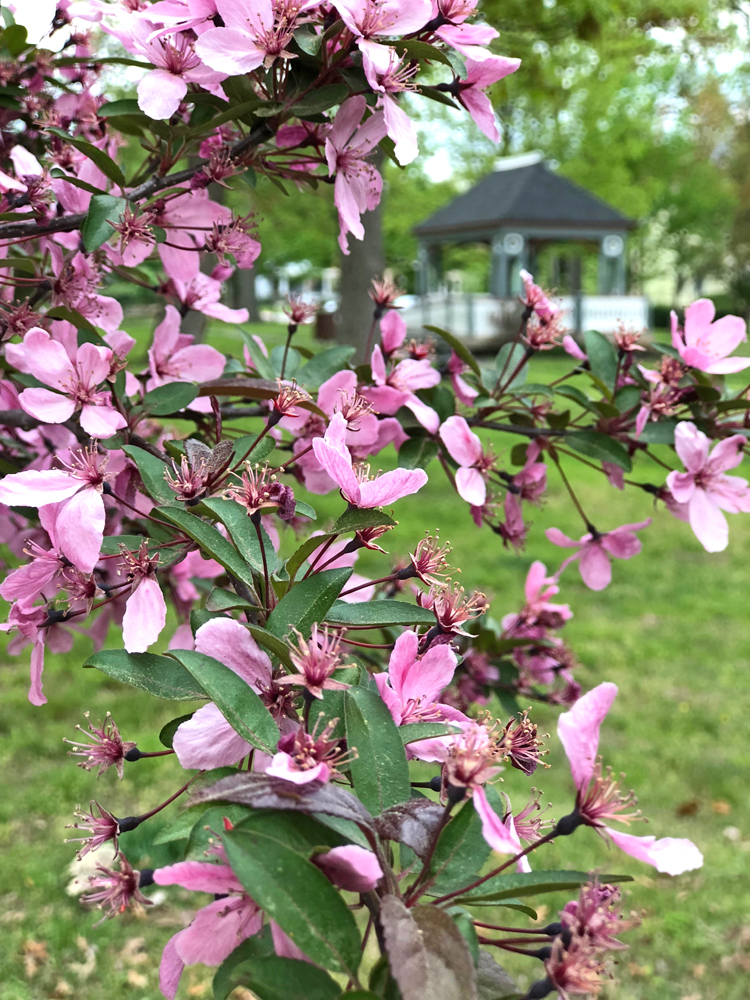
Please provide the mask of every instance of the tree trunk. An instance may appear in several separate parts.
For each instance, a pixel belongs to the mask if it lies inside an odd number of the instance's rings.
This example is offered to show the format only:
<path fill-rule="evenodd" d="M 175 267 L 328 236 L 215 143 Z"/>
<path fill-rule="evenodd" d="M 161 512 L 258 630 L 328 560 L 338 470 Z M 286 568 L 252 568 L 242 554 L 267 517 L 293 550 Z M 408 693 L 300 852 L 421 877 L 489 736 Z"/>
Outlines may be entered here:
<path fill-rule="evenodd" d="M 256 297 L 255 284 L 255 272 L 237 268 L 230 281 L 233 308 L 247 308 L 249 315 L 249 322 L 257 324 L 261 321 Z"/>
<path fill-rule="evenodd" d="M 385 267 L 382 233 L 382 203 L 374 210 L 363 215 L 365 238 L 361 241 L 349 236 L 349 255 L 341 254 L 340 304 L 336 319 L 336 338 L 339 343 L 356 346 L 355 362 L 365 361 L 366 346 L 373 320 L 374 305 L 368 294 L 372 279 L 381 276 Z M 372 162 L 379 170 L 382 165 L 383 155 L 378 151 Z"/>

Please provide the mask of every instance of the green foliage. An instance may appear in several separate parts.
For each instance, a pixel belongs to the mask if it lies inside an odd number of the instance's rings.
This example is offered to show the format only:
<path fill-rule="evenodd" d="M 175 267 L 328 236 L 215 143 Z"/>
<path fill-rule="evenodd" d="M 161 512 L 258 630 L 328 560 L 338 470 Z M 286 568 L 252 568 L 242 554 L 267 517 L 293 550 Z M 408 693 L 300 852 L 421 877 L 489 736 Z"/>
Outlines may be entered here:
<path fill-rule="evenodd" d="M 349 748 L 357 751 L 358 756 L 350 765 L 354 788 L 359 798 L 374 816 L 389 807 L 408 800 L 410 796 L 409 772 L 404 753 L 402 739 L 387 707 L 378 694 L 365 688 L 351 687 L 344 695 L 346 734 Z"/>
<path fill-rule="evenodd" d="M 171 655 L 180 662 L 217 706 L 231 726 L 244 740 L 265 753 L 274 754 L 279 737 L 279 730 L 264 704 L 254 690 L 233 670 L 208 655 L 194 651 L 177 649 L 171 651 Z"/>
<path fill-rule="evenodd" d="M 252 897 L 313 962 L 334 971 L 355 975 L 360 960 L 359 933 L 353 917 L 342 897 L 320 870 L 281 840 L 253 830 L 236 829 L 222 834 L 222 839 L 231 867 Z"/>

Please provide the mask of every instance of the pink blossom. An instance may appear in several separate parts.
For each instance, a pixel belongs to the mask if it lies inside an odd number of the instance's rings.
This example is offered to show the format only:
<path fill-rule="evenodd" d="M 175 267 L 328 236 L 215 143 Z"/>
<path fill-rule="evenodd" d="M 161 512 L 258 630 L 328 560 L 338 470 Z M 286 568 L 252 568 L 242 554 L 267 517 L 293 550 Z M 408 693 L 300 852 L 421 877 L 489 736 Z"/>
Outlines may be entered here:
<path fill-rule="evenodd" d="M 371 368 L 375 386 L 363 388 L 362 394 L 369 400 L 379 413 L 393 415 L 403 406 L 411 410 L 421 425 L 432 434 L 438 431 L 440 421 L 438 413 L 415 395 L 417 390 L 430 388 L 440 383 L 440 373 L 430 365 L 429 359 L 414 359 L 408 358 L 401 361 L 387 374 L 381 347 L 376 345 L 371 356 Z"/>
<path fill-rule="evenodd" d="M 579 346 L 570 334 L 563 335 L 562 345 L 567 354 L 579 361 L 584 362 L 588 360 L 588 356 Z"/>
<path fill-rule="evenodd" d="M 556 576 L 548 577 L 545 564 L 538 560 L 533 562 L 527 574 L 524 588 L 525 606 L 520 614 L 509 614 L 502 619 L 503 630 L 517 634 L 525 634 L 528 627 L 536 626 L 541 620 L 548 628 L 552 615 L 556 625 L 561 624 L 573 617 L 570 606 L 551 603 L 549 599 L 559 593 Z M 522 626 L 524 631 L 518 631 Z"/>
<path fill-rule="evenodd" d="M 56 525 L 57 540 L 63 554 L 84 573 L 91 573 L 99 559 L 105 522 L 105 511 L 102 497 L 103 485 L 111 475 L 104 472 L 108 459 L 100 459 L 94 450 L 83 449 L 73 453 L 69 469 L 31 470 L 6 476 L 0 484 L 0 501 L 13 506 L 43 507 L 50 504 L 57 504 Z"/>
<path fill-rule="evenodd" d="M 475 400 L 479 394 L 478 390 L 472 388 L 461 376 L 470 369 L 454 351 L 452 351 L 447 368 L 456 398 L 465 406 L 473 406 Z"/>
<path fill-rule="evenodd" d="M 617 686 L 611 683 L 602 683 L 580 698 L 570 711 L 560 715 L 558 721 L 558 734 L 569 760 L 572 776 L 577 789 L 576 812 L 578 822 L 598 828 L 625 852 L 656 867 L 657 871 L 675 875 L 701 867 L 703 860 L 701 853 L 690 840 L 670 838 L 659 840 L 652 836 L 637 837 L 611 829 L 602 822 L 606 819 L 621 819 L 627 822 L 634 817 L 620 815 L 633 800 L 631 796 L 623 796 L 616 782 L 609 773 L 603 775 L 597 759 L 600 727 L 618 692 Z"/>
<path fill-rule="evenodd" d="M 667 478 L 667 485 L 675 502 L 686 505 L 690 525 L 698 539 L 708 552 L 724 551 L 728 544 L 728 525 L 722 510 L 731 513 L 750 512 L 750 491 L 746 479 L 725 475 L 726 471 L 735 468 L 741 463 L 746 440 L 743 435 L 734 435 L 718 442 L 709 455 L 709 438 L 689 420 L 678 423 L 675 433 L 675 449 L 687 471 L 683 473 L 672 471 Z"/>
<path fill-rule="evenodd" d="M 31 556 L 31 561 L 8 573 L 0 586 L 0 594 L 6 601 L 18 601 L 21 608 L 29 608 L 45 590 L 54 582 L 57 590 L 57 577 L 62 573 L 65 564 L 62 559 L 56 532 L 57 504 L 50 504 L 40 509 L 39 514 L 42 526 L 48 534 L 51 545 L 51 549 L 44 549 L 33 541 L 27 541 L 28 549 L 23 550 Z"/>
<path fill-rule="evenodd" d="M 336 0 L 333 4 L 349 30 L 359 39 L 368 39 L 398 35 L 405 35 L 418 31 L 429 21 L 432 15 L 432 0 L 412 0 L 408 3 L 404 3 L 400 0 Z"/>
<path fill-rule="evenodd" d="M 383 876 L 383 872 L 375 854 L 371 851 L 356 845 L 345 845 L 314 856 L 312 860 L 336 886 L 346 891 L 361 893 L 372 891 Z"/>
<path fill-rule="evenodd" d="M 482 823 L 482 835 L 491 848 L 498 853 L 515 855 L 520 853 L 523 849 L 515 827 L 512 813 L 509 811 L 503 819 L 493 810 L 488 801 L 484 788 L 477 788 L 472 795 L 472 800 Z M 531 871 L 528 858 L 519 859 L 517 867 L 519 871 L 526 872 Z"/>
<path fill-rule="evenodd" d="M 126 419 L 112 407 L 110 391 L 100 391 L 96 387 L 107 380 L 110 370 L 112 350 L 86 342 L 77 349 L 72 359 L 63 345 L 41 328 L 31 328 L 25 336 L 22 347 L 26 370 L 40 381 L 59 391 L 55 392 L 42 388 L 27 388 L 19 396 L 20 405 L 26 412 L 47 424 L 64 423 L 80 408 L 80 425 L 91 436 L 106 439 L 128 424 Z"/>
<path fill-rule="evenodd" d="M 182 767 L 208 770 L 237 763 L 249 754 L 253 748 L 231 726 L 212 702 L 198 709 L 191 718 L 176 729 L 173 746 Z M 218 660 L 234 672 L 258 693 L 271 683 L 271 663 L 266 653 L 261 650 L 247 629 L 234 619 L 216 618 L 197 629 L 195 636 L 195 649 Z"/>
<path fill-rule="evenodd" d="M 476 507 L 482 507 L 486 499 L 486 483 L 489 472 L 495 461 L 494 455 L 485 452 L 478 436 L 471 431 L 465 419 L 460 416 L 450 416 L 440 427 L 440 436 L 450 455 L 459 465 L 455 478 L 458 494 L 469 504 Z"/>
<path fill-rule="evenodd" d="M 338 775 L 336 768 L 348 754 L 340 749 L 340 740 L 332 738 L 338 720 L 331 720 L 318 735 L 316 725 L 310 734 L 301 726 L 294 727 L 279 739 L 277 746 L 277 752 L 265 769 L 266 774 L 286 780 L 294 784 L 304 784 L 314 781 L 326 782 Z"/>
<path fill-rule="evenodd" d="M 147 385 L 149 389 L 168 383 L 178 381 L 209 381 L 220 377 L 225 367 L 225 357 L 214 348 L 205 344 L 193 345 L 193 336 L 180 333 L 181 316 L 175 306 L 167 305 L 164 318 L 154 332 L 153 342 L 149 352 L 149 365 L 151 377 Z"/>
<path fill-rule="evenodd" d="M 416 67 L 404 66 L 405 57 L 399 58 L 392 47 L 361 39 L 358 44 L 363 56 L 363 67 L 369 83 L 375 92 L 380 93 L 379 106 L 382 110 L 388 135 L 393 140 L 396 159 L 403 166 L 413 161 L 418 155 L 418 140 L 416 126 L 393 96 L 411 88 L 411 77 L 416 73 Z"/>
<path fill-rule="evenodd" d="M 149 646 L 156 642 L 166 623 L 167 608 L 163 594 L 155 575 L 158 555 L 152 558 L 148 556 L 147 542 L 143 540 L 139 551 L 125 553 L 123 557 L 123 567 L 132 586 L 131 593 L 127 600 L 125 613 L 122 622 L 122 631 L 123 645 L 128 652 L 145 652 Z"/>
<path fill-rule="evenodd" d="M 165 997 L 172 1000 L 176 995 L 184 966 L 200 963 L 211 966 L 219 965 L 246 939 L 260 932 L 263 920 L 262 911 L 246 892 L 228 863 L 218 864 L 199 861 L 185 861 L 154 870 L 154 882 L 159 885 L 179 885 L 186 889 L 215 894 L 221 896 L 197 911 L 190 925 L 173 936 L 165 946 L 160 967 L 160 988 Z"/>
<path fill-rule="evenodd" d="M 339 487 L 344 498 L 352 505 L 361 508 L 372 508 L 390 504 L 405 496 L 416 492 L 426 484 L 428 477 L 423 470 L 396 469 L 373 478 L 369 476 L 369 468 L 360 466 L 355 471 L 350 453 L 344 442 L 347 428 L 346 421 L 340 413 L 335 413 L 323 438 L 316 438 L 313 442 L 314 452 L 324 470 Z"/>
<path fill-rule="evenodd" d="M 377 673 L 374 678 L 381 696 L 398 726 L 424 721 L 469 723 L 467 717 L 455 709 L 438 701 L 440 694 L 451 682 L 457 666 L 457 657 L 448 644 L 432 645 L 423 656 L 418 656 L 419 638 L 415 632 L 405 631 L 397 640 L 392 651 L 387 672 Z M 410 744 L 408 748 L 410 755 L 426 761 L 444 760 L 446 753 L 446 742 L 450 737 L 439 737 Z"/>
<path fill-rule="evenodd" d="M 382 353 L 387 357 L 394 353 L 403 343 L 407 333 L 407 325 L 401 314 L 391 308 L 380 320 L 381 345 Z"/>
<path fill-rule="evenodd" d="M 8 617 L 8 622 L 0 625 L 0 631 L 7 632 L 17 630 L 25 639 L 32 643 L 30 666 L 30 684 L 28 699 L 31 704 L 38 706 L 46 704 L 47 700 L 43 693 L 42 682 L 42 677 L 44 666 L 45 629 L 42 627 L 48 618 L 47 609 L 42 607 L 23 608 L 18 602 L 11 607 Z"/>
<path fill-rule="evenodd" d="M 359 95 L 347 99 L 338 110 L 326 142 L 325 150 L 330 176 L 335 176 L 334 199 L 338 211 L 340 227 L 339 244 L 343 253 L 348 254 L 347 232 L 351 232 L 358 239 L 364 239 L 364 228 L 360 217 L 363 212 L 374 209 L 379 204 L 382 187 L 382 177 L 367 158 L 387 132 L 383 112 L 375 112 L 360 126 L 367 107 L 364 96 Z"/>
<path fill-rule="evenodd" d="M 223 74 L 235 76 L 251 72 L 264 64 L 270 66 L 277 56 L 289 56 L 284 49 L 291 42 L 295 25 L 293 18 L 280 18 L 277 25 L 274 18 L 274 5 L 271 0 L 217 0 L 216 5 L 225 27 L 210 27 L 196 42 L 195 50 L 206 65 Z"/>
<path fill-rule="evenodd" d="M 651 517 L 641 522 L 624 525 L 604 534 L 594 533 L 587 533 L 578 541 L 572 540 L 557 528 L 550 528 L 545 533 L 549 541 L 561 547 L 578 548 L 578 552 L 564 561 L 559 570 L 558 575 L 573 561 L 579 560 L 579 572 L 586 586 L 593 590 L 603 590 L 610 584 L 612 575 L 610 557 L 629 559 L 641 552 L 641 543 L 634 533 L 651 525 Z"/>
<path fill-rule="evenodd" d="M 249 315 L 247 308 L 233 309 L 221 303 L 222 285 L 220 281 L 210 275 L 199 272 L 185 280 L 173 276 L 171 283 L 180 301 L 190 309 L 201 313 L 211 318 L 230 323 L 243 323 L 248 321 Z M 168 270 L 166 263 L 164 269 Z"/>
<path fill-rule="evenodd" d="M 469 57 L 466 61 L 467 74 L 465 80 L 458 81 L 458 100 L 468 111 L 474 121 L 483 133 L 494 142 L 499 142 L 500 138 L 492 105 L 485 91 L 489 87 L 518 69 L 522 61 L 498 56 L 489 56 L 479 61 Z"/>
<path fill-rule="evenodd" d="M 726 374 L 742 370 L 750 366 L 750 358 L 728 357 L 746 337 L 746 322 L 738 316 L 728 315 L 714 321 L 715 306 L 709 299 L 701 299 L 688 306 L 685 312 L 684 330 L 680 331 L 676 314 L 671 312 L 672 344 L 686 365 L 711 374 Z"/>
<path fill-rule="evenodd" d="M 560 307 L 551 301 L 542 288 L 534 283 L 533 276 L 527 271 L 521 268 L 520 275 L 524 285 L 526 308 L 534 311 L 543 323 L 548 323 L 557 317 L 560 311 Z"/>
<path fill-rule="evenodd" d="M 187 92 L 188 83 L 198 83 L 207 86 L 224 80 L 227 74 L 208 67 L 212 65 L 197 53 L 186 34 L 174 33 L 168 39 L 154 37 L 154 26 L 149 21 L 132 16 L 128 19 L 125 33 L 120 34 L 120 38 L 131 52 L 145 57 L 155 68 L 146 73 L 137 88 L 139 108 L 152 119 L 168 119 L 177 111 Z"/>

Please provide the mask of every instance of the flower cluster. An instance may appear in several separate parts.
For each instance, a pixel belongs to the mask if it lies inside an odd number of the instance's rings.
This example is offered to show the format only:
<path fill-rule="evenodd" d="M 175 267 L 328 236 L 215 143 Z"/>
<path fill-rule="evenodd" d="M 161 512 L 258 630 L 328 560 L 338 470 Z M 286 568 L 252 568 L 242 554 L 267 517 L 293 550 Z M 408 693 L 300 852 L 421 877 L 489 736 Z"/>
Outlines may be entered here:
<path fill-rule="evenodd" d="M 77 633 L 94 646 L 86 664 L 157 698 L 203 703 L 161 730 L 162 749 L 142 749 L 108 717 L 70 744 L 80 766 L 101 776 L 154 756 L 189 773 L 173 794 L 141 815 L 117 817 L 102 795 L 74 813 L 79 858 L 111 846 L 116 860 L 98 866 L 82 899 L 114 917 L 148 904 L 152 884 L 215 894 L 163 950 L 159 985 L 173 999 L 186 965 L 219 965 L 222 990 L 232 983 L 240 944 L 261 964 L 272 956 L 278 990 L 335 996 L 365 989 L 358 966 L 370 935 L 387 957 L 368 985 L 382 994 L 414 997 L 403 941 L 426 971 L 435 939 L 456 977 L 471 977 L 474 964 L 452 900 L 481 900 L 509 868 L 527 895 L 553 890 L 537 878 L 547 845 L 589 827 L 610 845 L 672 877 L 701 867 L 700 849 L 683 837 L 637 836 L 612 824 L 639 821 L 634 797 L 599 757 L 599 731 L 618 689 L 607 681 L 584 693 L 562 631 L 573 612 L 555 599 L 574 562 L 586 587 L 599 592 L 639 553 L 652 517 L 617 527 L 607 509 L 593 511 L 574 473 L 578 460 L 618 490 L 634 488 L 688 524 L 707 552 L 723 551 L 730 541 L 725 513 L 750 512 L 750 487 L 732 471 L 742 463 L 750 418 L 747 388 L 735 393 L 724 380 L 750 364 L 733 353 L 745 337 L 745 323 L 701 299 L 672 321 L 672 344 L 654 361 L 640 332 L 619 329 L 612 340 L 594 331 L 575 342 L 553 297 L 524 270 L 519 330 L 488 365 L 448 333 L 444 343 L 418 339 L 398 310 L 400 291 L 387 277 L 373 281 L 370 337 L 362 358 L 295 348 L 292 336 L 315 315 L 311 304 L 292 294 L 283 353 L 247 334 L 242 360 L 187 332 L 191 312 L 228 324 L 249 318 L 222 302 L 223 286 L 236 270 L 250 270 L 261 252 L 253 213 L 237 215 L 213 193 L 249 170 L 305 188 L 331 181 L 344 253 L 383 191 L 374 153 L 380 144 L 405 165 L 419 155 L 412 101 L 435 98 L 465 109 L 488 138 L 500 138 L 487 90 L 519 66 L 489 50 L 498 33 L 477 16 L 475 0 L 61 0 L 50 25 L 54 48 L 23 44 L 7 10 L 0 41 L 2 81 L 0 191 L 0 328 L 4 361 L 0 390 L 0 518 L 9 655 L 30 647 L 30 702 L 43 706 L 44 654 L 70 651 Z M 468 563 L 464 587 L 425 512 L 425 538 L 395 555 L 377 579 L 354 571 L 359 555 L 381 560 L 400 505 L 456 494 L 455 513 L 489 529 L 489 559 L 513 558 L 552 491 L 569 500 L 570 526 L 546 528 L 546 542 L 571 550 L 554 571 L 532 562 L 520 611 L 513 595 L 474 592 Z M 478 943 L 516 951 L 518 934 L 546 971 L 526 996 L 596 994 L 628 921 L 619 915 L 619 889 L 570 871 L 579 895 L 548 928 L 511 928 L 516 938 L 487 938 L 483 919 L 471 915 Z M 187 855 L 172 865 L 138 871 L 127 858 L 130 833 L 150 816 L 189 803 L 165 835 Z M 530 779 L 561 757 L 543 730 L 562 705 L 556 730 L 571 767 L 575 798 L 562 818 L 550 820 Z M 149 344 L 136 345 L 111 284 L 128 281 L 158 297 L 158 319 Z M 560 344 L 575 363 L 549 385 L 526 380 L 537 355 Z M 145 70 L 132 99 L 105 100 L 111 58 Z M 312 503 L 328 493 L 337 517 L 320 519 Z M 364 935 L 352 912 L 363 906 L 371 917 Z"/>

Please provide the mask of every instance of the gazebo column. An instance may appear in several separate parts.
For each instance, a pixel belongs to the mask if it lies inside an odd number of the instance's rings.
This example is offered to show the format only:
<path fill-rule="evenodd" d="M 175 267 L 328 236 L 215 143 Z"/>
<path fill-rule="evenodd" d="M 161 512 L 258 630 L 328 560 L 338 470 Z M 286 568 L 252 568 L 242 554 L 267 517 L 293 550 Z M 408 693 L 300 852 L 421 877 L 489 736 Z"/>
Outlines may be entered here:
<path fill-rule="evenodd" d="M 490 294 L 500 298 L 508 297 L 510 293 L 508 259 L 503 246 L 503 237 L 500 233 L 492 238 L 491 251 L 491 264 L 489 288 Z"/>
<path fill-rule="evenodd" d="M 622 236 L 615 234 L 610 234 L 603 237 L 600 244 L 598 285 L 600 294 L 626 294 L 626 275 L 625 244 Z"/>
<path fill-rule="evenodd" d="M 418 289 L 420 296 L 424 296 L 436 290 L 442 273 L 442 246 L 438 244 L 430 244 L 420 243 L 418 251 Z"/>

